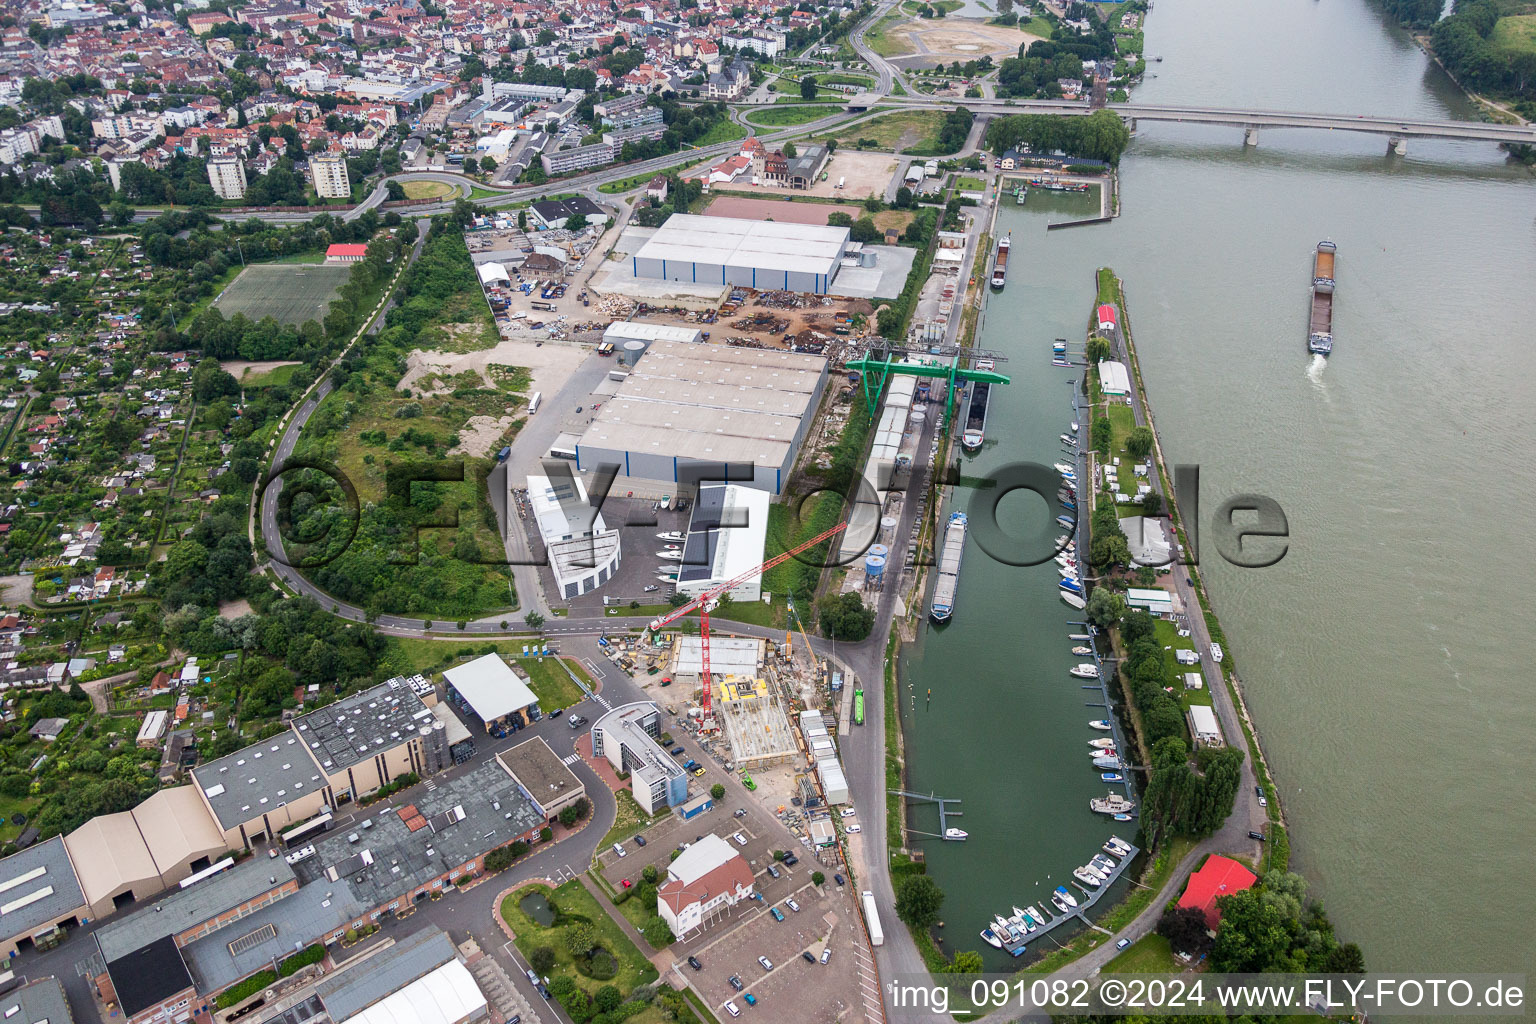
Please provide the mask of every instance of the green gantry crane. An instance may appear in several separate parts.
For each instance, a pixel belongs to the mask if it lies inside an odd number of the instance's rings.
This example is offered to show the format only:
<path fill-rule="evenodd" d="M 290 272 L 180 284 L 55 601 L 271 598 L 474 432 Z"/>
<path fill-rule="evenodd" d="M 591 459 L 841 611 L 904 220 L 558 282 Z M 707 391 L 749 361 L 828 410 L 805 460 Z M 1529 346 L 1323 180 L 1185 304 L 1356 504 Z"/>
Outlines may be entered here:
<path fill-rule="evenodd" d="M 1010 383 L 1009 377 L 989 369 L 968 368 L 961 365 L 962 358 L 975 358 L 978 363 L 994 364 L 1005 357 L 997 353 L 949 348 L 935 352 L 921 349 L 905 349 L 892 346 L 881 350 L 869 350 L 862 359 L 849 361 L 844 368 L 861 373 L 864 394 L 871 413 L 875 413 L 880 395 L 890 374 L 896 373 L 947 380 L 945 423 L 952 415 L 957 381 L 978 381 L 1006 385 Z M 917 363 L 907 363 L 898 361 L 908 355 L 920 356 L 924 361 Z"/>

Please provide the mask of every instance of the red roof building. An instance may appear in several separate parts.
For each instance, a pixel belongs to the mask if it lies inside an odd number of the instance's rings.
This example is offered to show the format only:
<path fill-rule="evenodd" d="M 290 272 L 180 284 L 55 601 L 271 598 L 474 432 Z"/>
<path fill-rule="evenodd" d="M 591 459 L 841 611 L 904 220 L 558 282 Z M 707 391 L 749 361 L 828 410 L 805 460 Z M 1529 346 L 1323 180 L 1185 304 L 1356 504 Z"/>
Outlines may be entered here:
<path fill-rule="evenodd" d="M 1257 880 L 1255 875 L 1240 863 L 1220 855 L 1211 855 L 1200 869 L 1190 877 L 1183 895 L 1178 902 L 1179 907 L 1196 907 L 1202 910 L 1210 930 L 1215 930 L 1220 923 L 1220 913 L 1215 903 L 1219 897 L 1243 891 L 1253 886 Z"/>
<path fill-rule="evenodd" d="M 1097 310 L 1098 325 L 1100 330 L 1112 330 L 1117 325 L 1117 310 L 1113 304 L 1101 304 Z"/>
<path fill-rule="evenodd" d="M 363 261 L 367 254 L 367 244 L 332 244 L 327 248 L 325 260 L 329 263 L 346 263 Z"/>

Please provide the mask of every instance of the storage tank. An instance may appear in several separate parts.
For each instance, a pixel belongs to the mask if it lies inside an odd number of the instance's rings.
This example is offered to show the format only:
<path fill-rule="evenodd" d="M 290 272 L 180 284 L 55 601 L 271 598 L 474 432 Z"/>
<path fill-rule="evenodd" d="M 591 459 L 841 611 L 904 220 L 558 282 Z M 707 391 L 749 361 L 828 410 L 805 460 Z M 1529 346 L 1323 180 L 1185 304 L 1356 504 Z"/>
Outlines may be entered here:
<path fill-rule="evenodd" d="M 924 410 L 920 409 L 913 409 L 909 416 L 909 422 L 915 429 L 919 428 L 926 418 L 926 414 Z"/>
<path fill-rule="evenodd" d="M 866 555 L 889 558 L 889 547 L 883 543 L 875 543 L 870 545 Z"/>
<path fill-rule="evenodd" d="M 860 267 L 869 268 L 876 266 L 876 262 L 877 254 L 873 251 L 866 249 L 859 253 L 858 259 Z"/>
<path fill-rule="evenodd" d="M 630 340 L 623 343 L 619 356 L 620 364 L 632 367 L 636 365 L 647 349 L 647 343 L 640 340 Z"/>
<path fill-rule="evenodd" d="M 880 536 L 889 541 L 899 523 L 898 517 L 890 516 L 883 516 L 880 521 Z"/>
<path fill-rule="evenodd" d="M 872 583 L 877 583 L 883 580 L 883 576 L 887 560 L 885 556 L 870 554 L 865 559 L 866 578 Z"/>

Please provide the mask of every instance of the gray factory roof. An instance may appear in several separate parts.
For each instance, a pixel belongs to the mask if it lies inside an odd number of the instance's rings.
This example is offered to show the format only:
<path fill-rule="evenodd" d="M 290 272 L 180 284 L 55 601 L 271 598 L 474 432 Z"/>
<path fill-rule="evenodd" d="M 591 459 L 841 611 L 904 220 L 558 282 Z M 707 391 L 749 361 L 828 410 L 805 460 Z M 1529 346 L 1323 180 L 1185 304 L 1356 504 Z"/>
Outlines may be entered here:
<path fill-rule="evenodd" d="M 658 260 L 728 266 L 748 266 L 762 269 L 826 275 L 835 271 L 851 235 L 848 228 L 683 214 L 673 214 L 635 254 L 636 260 Z"/>
<path fill-rule="evenodd" d="M 293 869 L 283 858 L 251 857 L 225 871 L 214 874 L 126 916 L 108 920 L 96 928 L 94 936 L 105 960 L 110 962 L 147 945 L 164 935 L 176 934 L 203 924 L 219 914 L 249 901 L 296 877 Z"/>
<path fill-rule="evenodd" d="M 62 837 L 56 836 L 43 843 L 34 845 L 0 861 L 0 934 L 6 937 L 30 935 L 81 908 L 86 901 Z"/>
<path fill-rule="evenodd" d="M 334 1021 L 345 1021 L 456 957 L 456 950 L 449 936 L 437 926 L 429 926 L 404 937 L 387 949 L 370 957 L 362 963 L 326 978 L 315 987 L 328 1015 Z"/>
<path fill-rule="evenodd" d="M 696 343 L 701 340 L 702 332 L 697 328 L 674 325 L 628 321 L 615 321 L 606 328 L 604 334 L 605 341 L 617 344 L 627 340 L 641 340 L 652 342 L 664 340 L 687 343 Z"/>
<path fill-rule="evenodd" d="M 617 741 L 630 752 L 631 774 L 647 785 L 656 779 L 682 776 L 682 769 L 650 733 L 639 723 L 649 715 L 659 715 L 659 710 L 655 702 L 639 701 L 613 708 L 594 722 L 592 729 L 593 735 L 601 733 L 605 757 L 608 742 Z"/>
<path fill-rule="evenodd" d="M 407 741 L 424 725 L 432 725 L 431 712 L 405 681 L 391 680 L 346 697 L 294 720 L 293 725 L 326 774 L 334 774 Z"/>
<path fill-rule="evenodd" d="M 581 436 L 581 446 L 684 456 L 695 460 L 782 465 L 826 371 L 826 359 L 813 355 L 656 341 Z"/>
<path fill-rule="evenodd" d="M 356 899 L 345 879 L 306 886 L 182 947 L 182 956 L 202 992 L 212 992 L 223 988 L 316 941 L 321 941 L 370 910 Z"/>
<path fill-rule="evenodd" d="M 124 1014 L 131 1017 L 191 987 L 193 983 L 173 936 L 165 935 L 141 948 L 133 950 L 120 958 L 106 962 L 106 968 Z"/>
<path fill-rule="evenodd" d="M 201 787 L 222 829 L 231 829 L 281 805 L 323 789 L 326 779 L 305 747 L 290 730 L 193 769 L 194 782 Z"/>
<path fill-rule="evenodd" d="M 368 819 L 373 824 L 366 829 L 358 821 L 349 833 L 337 832 L 315 843 L 317 853 L 294 866 L 305 884 L 347 878 L 354 894 L 368 908 L 384 905 L 484 853 L 544 824 L 544 818 L 518 790 L 517 784 L 496 761 L 488 761 L 469 772 L 450 779 L 434 778 L 435 789 L 414 791 L 402 808 L 381 810 Z"/>
<path fill-rule="evenodd" d="M 535 737 L 497 755 L 503 765 L 535 800 L 546 807 L 563 798 L 569 793 L 582 788 L 582 783 L 541 737 Z"/>
<path fill-rule="evenodd" d="M 73 1020 L 69 1005 L 62 985 L 56 977 L 48 976 L 28 983 L 0 997 L 0 1012 L 7 1024 L 68 1024 Z"/>

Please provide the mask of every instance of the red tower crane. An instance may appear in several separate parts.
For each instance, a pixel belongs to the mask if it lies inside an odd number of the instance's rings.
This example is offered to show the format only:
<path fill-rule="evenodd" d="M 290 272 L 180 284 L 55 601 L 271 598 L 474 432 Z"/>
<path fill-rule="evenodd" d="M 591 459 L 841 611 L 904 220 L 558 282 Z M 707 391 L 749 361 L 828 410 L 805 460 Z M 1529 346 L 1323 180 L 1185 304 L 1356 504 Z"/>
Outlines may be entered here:
<path fill-rule="evenodd" d="M 710 588 L 688 602 L 651 622 L 649 628 L 654 633 L 695 610 L 699 610 L 701 614 L 702 701 L 703 725 L 712 722 L 712 711 L 709 630 L 709 610 L 711 602 L 720 595 L 761 574 L 844 530 L 848 523 L 842 522 L 816 536 L 762 563 L 730 580 Z"/>

